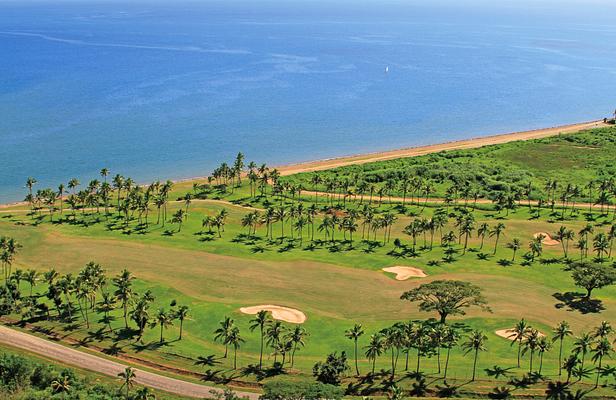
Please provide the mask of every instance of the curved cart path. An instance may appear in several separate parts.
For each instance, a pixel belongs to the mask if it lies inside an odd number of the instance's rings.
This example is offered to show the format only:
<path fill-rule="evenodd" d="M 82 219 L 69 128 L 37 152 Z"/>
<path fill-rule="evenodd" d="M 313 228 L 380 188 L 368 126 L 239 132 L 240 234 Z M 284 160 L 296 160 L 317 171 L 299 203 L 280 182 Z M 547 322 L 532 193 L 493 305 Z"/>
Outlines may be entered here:
<path fill-rule="evenodd" d="M 115 377 L 126 369 L 126 365 L 87 353 L 72 349 L 50 341 L 0 325 L 0 342 L 52 359 L 81 368 Z M 156 389 L 182 396 L 198 398 L 212 398 L 212 390 L 222 393 L 221 389 L 180 380 L 146 371 L 135 367 L 136 383 Z M 243 392 L 235 392 L 238 396 L 247 398 L 251 400 L 257 400 L 259 396 L 257 393 Z"/>

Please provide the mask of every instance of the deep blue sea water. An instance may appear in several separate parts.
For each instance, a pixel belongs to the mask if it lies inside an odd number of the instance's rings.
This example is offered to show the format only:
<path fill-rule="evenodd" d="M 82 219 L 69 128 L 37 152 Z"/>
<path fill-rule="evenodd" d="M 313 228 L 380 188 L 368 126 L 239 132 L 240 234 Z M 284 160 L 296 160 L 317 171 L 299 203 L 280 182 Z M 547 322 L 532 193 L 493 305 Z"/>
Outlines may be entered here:
<path fill-rule="evenodd" d="M 0 2 L 0 201 L 21 200 L 24 195 L 23 183 L 28 175 L 38 178 L 40 187 L 53 186 L 74 176 L 84 181 L 96 177 L 101 166 L 141 181 L 204 175 L 222 160 L 230 160 L 241 149 L 249 160 L 278 164 L 403 147 L 602 118 L 616 108 L 616 7 L 613 1 L 562 1 L 542 0 L 510 1 L 346 1 L 165 1 L 153 2 L 37 1 Z"/>

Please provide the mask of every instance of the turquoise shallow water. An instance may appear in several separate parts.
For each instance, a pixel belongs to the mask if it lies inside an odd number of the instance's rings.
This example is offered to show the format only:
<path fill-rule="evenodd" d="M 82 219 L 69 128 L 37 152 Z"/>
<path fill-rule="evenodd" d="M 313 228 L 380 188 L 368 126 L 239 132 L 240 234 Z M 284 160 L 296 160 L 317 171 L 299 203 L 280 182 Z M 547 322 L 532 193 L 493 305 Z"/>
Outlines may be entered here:
<path fill-rule="evenodd" d="M 616 7 L 609 2 L 489 1 L 451 2 L 315 1 L 138 2 L 127 5 L 117 2 L 0 1 L 0 202 L 19 200 L 24 196 L 23 184 L 27 176 L 37 177 L 40 187 L 53 186 L 74 176 L 86 182 L 103 166 L 141 181 L 202 175 L 241 149 L 251 161 L 285 163 L 439 142 L 474 136 L 550 126 L 604 117 L 616 106 Z"/>

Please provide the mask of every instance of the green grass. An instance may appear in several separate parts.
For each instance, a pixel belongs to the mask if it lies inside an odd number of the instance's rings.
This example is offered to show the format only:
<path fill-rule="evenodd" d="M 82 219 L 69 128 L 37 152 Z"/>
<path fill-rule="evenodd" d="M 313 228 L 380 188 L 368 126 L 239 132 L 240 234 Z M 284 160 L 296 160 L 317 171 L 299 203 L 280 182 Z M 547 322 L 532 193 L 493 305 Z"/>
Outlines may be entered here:
<path fill-rule="evenodd" d="M 537 198 L 546 194 L 543 188 L 548 179 L 557 180 L 562 187 L 568 183 L 583 188 L 590 180 L 608 178 L 616 175 L 616 162 L 613 155 L 616 151 L 616 127 L 609 127 L 540 139 L 487 146 L 477 149 L 445 151 L 428 155 L 341 167 L 325 171 L 303 173 L 281 178 L 285 182 L 299 184 L 308 189 L 314 189 L 310 179 L 316 174 L 325 179 L 333 179 L 343 182 L 347 179 L 353 188 L 353 182 L 364 181 L 375 184 L 377 189 L 390 178 L 397 182 L 403 172 L 408 172 L 412 177 L 419 176 L 434 183 L 435 192 L 431 195 L 443 198 L 453 182 L 460 182 L 472 185 L 478 189 L 484 198 L 498 191 L 522 191 L 529 181 L 535 189 L 530 197 Z M 325 190 L 325 185 L 318 185 L 317 190 Z M 394 193 L 401 195 L 400 188 L 395 188 Z M 586 199 L 588 195 L 584 194 L 581 199 Z"/>
<path fill-rule="evenodd" d="M 0 217 L 0 234 L 14 237 L 24 246 L 17 258 L 15 268 L 57 269 L 61 273 L 76 272 L 91 260 L 102 264 L 110 277 L 126 267 L 137 276 L 136 289 L 140 294 L 149 288 L 156 295 L 152 315 L 161 307 L 169 308 L 172 299 L 191 308 L 191 315 L 185 326 L 185 339 L 177 342 L 178 326 L 165 331 L 166 344 L 158 346 L 158 328 L 147 329 L 143 344 L 117 337 L 123 325 L 119 311 L 114 312 L 114 334 L 95 334 L 103 327 L 97 320 L 89 331 L 80 320 L 71 330 L 55 321 L 38 321 L 37 326 L 52 329 L 60 335 L 104 349 L 119 348 L 121 352 L 157 363 L 195 371 L 204 370 L 193 365 L 197 357 L 223 353 L 223 346 L 213 341 L 213 331 L 226 315 L 234 318 L 246 340 L 239 353 L 239 365 L 255 364 L 258 359 L 258 335 L 248 331 L 250 316 L 239 313 L 239 307 L 263 304 L 277 304 L 301 309 L 308 317 L 305 327 L 310 334 L 306 348 L 298 352 L 295 369 L 286 376 L 267 379 L 309 379 L 312 366 L 330 352 L 345 350 L 352 355 L 352 342 L 344 337 L 344 331 L 356 323 L 363 323 L 367 333 L 359 343 L 364 347 L 369 335 L 397 321 L 434 317 L 419 311 L 416 306 L 399 299 L 401 293 L 433 279 L 458 279 L 473 282 L 482 288 L 493 310 L 492 314 L 471 309 L 467 316 L 452 318 L 452 322 L 462 324 L 465 330 L 482 329 L 488 336 L 488 351 L 480 356 L 479 377 L 486 380 L 483 369 L 494 365 L 511 366 L 515 364 L 516 351 L 508 341 L 495 335 L 494 330 L 510 327 L 522 317 L 546 334 L 561 320 L 569 320 L 576 335 L 595 326 L 602 320 L 616 321 L 616 287 L 597 290 L 593 296 L 606 308 L 600 312 L 583 314 L 562 304 L 554 294 L 579 291 L 560 262 L 520 265 L 521 256 L 514 265 L 504 267 L 497 264 L 498 259 L 511 259 L 511 252 L 503 245 L 513 238 L 521 238 L 525 248 L 535 232 L 555 232 L 562 223 L 577 232 L 587 223 L 583 213 L 560 222 L 546 210 L 541 219 L 532 219 L 526 206 L 509 213 L 481 210 L 475 212 L 477 223 L 505 223 L 507 228 L 495 255 L 491 256 L 494 240 L 488 237 L 483 252 L 490 254 L 486 261 L 478 258 L 479 239 L 473 236 L 469 243 L 472 250 L 463 255 L 459 254 L 453 263 L 442 262 L 443 250 L 437 243 L 433 251 L 421 251 L 417 257 L 400 258 L 391 254 L 396 237 L 408 245 L 411 239 L 400 232 L 423 207 L 410 206 L 400 215 L 396 205 L 384 203 L 378 210 L 396 212 L 398 219 L 393 227 L 391 242 L 382 245 L 382 233 L 377 234 L 377 244 L 361 243 L 361 226 L 353 243 L 328 243 L 322 233 L 317 233 L 318 245 L 309 249 L 309 236 L 305 232 L 303 246 L 288 239 L 269 241 L 265 238 L 265 227 L 259 227 L 255 238 L 244 238 L 247 231 L 239 222 L 248 211 L 246 204 L 260 208 L 279 200 L 250 198 L 246 183 L 232 193 L 210 193 L 207 200 L 195 200 L 190 207 L 188 220 L 179 233 L 174 225 L 152 225 L 140 234 L 132 220 L 127 230 L 114 215 L 77 214 L 76 222 L 50 223 L 48 215 L 36 220 L 17 210 Z M 574 148 L 569 136 L 467 151 L 485 163 L 497 158 L 514 166 L 523 166 L 538 180 L 554 154 L 564 159 L 563 163 L 578 172 L 568 177 L 581 180 L 609 162 L 602 147 L 597 149 L 592 162 Z M 428 278 L 399 282 L 379 269 L 394 265 L 407 265 L 421 268 L 429 274 Z M 230 212 L 222 238 L 202 232 L 201 218 L 219 212 L 223 207 Z M 457 349 L 452 354 L 450 376 L 462 382 L 470 377 L 471 358 Z M 232 371 L 228 358 L 217 367 L 226 378 L 254 382 L 256 377 Z M 545 355 L 544 372 L 553 377 L 556 371 L 557 351 Z M 481 381 L 468 386 L 470 390 L 484 393 L 505 382 Z M 542 260 L 558 259 L 563 255 L 560 246 L 545 247 Z M 193 184 L 184 183 L 175 187 L 172 198 L 180 198 Z M 597 219 L 597 231 L 607 230 L 611 216 Z M 426 372 L 435 373 L 435 361 L 434 357 L 423 362 Z M 609 135 L 600 130 L 601 145 L 609 149 Z M 384 355 L 377 364 L 378 368 L 388 368 L 388 358 Z M 541 396 L 543 389 L 533 388 L 522 393 Z M 363 356 L 360 365 L 365 372 L 370 366 Z M 170 205 L 169 215 L 183 203 L 176 202 Z M 34 292 L 43 294 L 46 288 L 40 283 Z M 422 216 L 430 216 L 434 207 L 427 207 Z M 280 223 L 274 226 L 275 237 L 280 235 Z M 22 282 L 21 290 L 28 293 L 28 285 Z M 302 196 L 304 202 L 312 201 L 313 196 Z M 609 394 L 609 389 L 599 389 L 598 394 Z M 583 133 L 582 138 L 586 144 L 590 133 Z M 577 251 L 571 248 L 572 257 L 577 257 Z M 402 384 L 410 385 L 411 379 L 405 379 Z M 566 353 L 571 345 L 570 339 L 566 344 Z M 452 221 L 446 230 L 453 229 Z"/>

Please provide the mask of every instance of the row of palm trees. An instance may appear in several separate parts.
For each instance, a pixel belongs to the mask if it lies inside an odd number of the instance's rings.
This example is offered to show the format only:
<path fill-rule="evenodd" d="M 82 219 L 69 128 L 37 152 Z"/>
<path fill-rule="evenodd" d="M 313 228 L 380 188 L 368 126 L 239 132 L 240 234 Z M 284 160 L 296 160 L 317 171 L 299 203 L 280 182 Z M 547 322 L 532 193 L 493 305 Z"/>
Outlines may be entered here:
<path fill-rule="evenodd" d="M 114 207 L 119 216 L 124 216 L 125 225 L 128 226 L 129 221 L 137 215 L 139 224 L 149 225 L 149 213 L 152 208 L 157 209 L 157 219 L 156 224 L 164 224 L 167 219 L 167 208 L 170 192 L 173 186 L 171 181 L 164 182 L 156 181 L 147 186 L 138 185 L 130 178 L 126 178 L 118 174 L 113 178 L 111 182 L 107 182 L 108 170 L 104 167 L 100 172 L 102 182 L 97 179 L 91 180 L 84 189 L 78 190 L 81 184 L 77 178 L 70 179 L 67 185 L 60 184 L 57 190 L 46 188 L 33 192 L 33 186 L 38 182 L 33 178 L 28 178 L 26 184 L 28 191 L 26 198 L 34 217 L 36 211 L 41 212 L 46 208 L 52 221 L 56 210 L 62 216 L 66 203 L 74 219 L 78 209 L 84 215 L 88 209 L 95 209 L 98 214 L 103 207 L 106 216 L 110 215 L 110 208 Z"/>
<path fill-rule="evenodd" d="M 437 374 L 447 383 L 451 350 L 458 347 L 467 355 L 472 356 L 471 381 L 476 379 L 477 365 L 480 352 L 487 351 L 487 336 L 480 330 L 474 330 L 465 335 L 459 329 L 444 323 L 425 321 L 398 322 L 371 335 L 364 347 L 364 355 L 371 365 L 368 376 L 375 376 L 378 358 L 384 356 L 389 359 L 390 369 L 379 372 L 389 374 L 392 383 L 401 369 L 406 373 L 411 369 L 416 376 L 422 375 L 422 360 L 435 357 Z M 522 318 L 510 332 L 509 338 L 517 352 L 517 368 L 521 368 L 521 359 L 528 355 L 528 375 L 543 376 L 544 355 L 552 350 L 554 344 L 558 344 L 558 377 L 562 376 L 563 370 L 567 372 L 566 384 L 570 384 L 572 375 L 579 381 L 595 372 L 595 388 L 599 385 L 599 377 L 608 377 L 616 372 L 615 367 L 606 367 L 602 362 L 614 352 L 609 339 L 614 331 L 609 322 L 605 321 L 588 333 L 583 333 L 573 339 L 571 354 L 563 359 L 564 342 L 573 334 L 566 320 L 561 322 L 553 329 L 553 335 L 551 339 L 532 327 Z M 267 311 L 261 311 L 250 322 L 250 331 L 260 331 L 260 346 L 259 369 L 263 369 L 263 355 L 265 346 L 270 349 L 274 358 L 274 365 L 282 369 L 287 361 L 293 368 L 295 352 L 305 345 L 306 332 L 299 324 L 290 330 L 279 321 L 270 320 Z M 225 353 L 223 357 L 227 357 L 229 346 L 234 348 L 233 368 L 237 369 L 237 352 L 244 340 L 240 335 L 239 329 L 231 318 L 226 317 L 215 332 L 215 339 L 225 345 Z M 355 376 L 362 376 L 359 365 L 360 340 L 366 333 L 361 324 L 356 324 L 345 332 L 345 336 L 353 342 Z M 496 367 L 484 369 L 489 376 L 508 376 L 510 368 Z M 587 354 L 592 354 L 591 361 L 596 365 L 589 369 L 585 363 Z M 411 354 L 415 359 L 411 368 Z M 211 359 L 208 363 L 198 362 L 211 366 Z M 278 356 L 283 360 L 278 364 Z M 537 366 L 535 356 L 539 357 Z"/>
<path fill-rule="evenodd" d="M 263 370 L 263 357 L 264 353 L 269 347 L 274 357 L 274 368 L 283 369 L 288 361 L 289 364 L 292 369 L 295 363 L 295 355 L 298 350 L 305 346 L 305 341 L 308 336 L 307 331 L 300 325 L 296 325 L 292 328 L 287 327 L 280 321 L 271 319 L 267 311 L 261 310 L 256 314 L 255 318 L 250 321 L 250 332 L 258 330 L 260 337 L 259 370 Z M 237 369 L 237 351 L 245 340 L 240 333 L 240 329 L 230 317 L 226 317 L 220 323 L 218 328 L 214 331 L 214 340 L 224 344 L 225 348 L 225 352 L 223 358 L 227 358 L 229 346 L 234 349 L 233 368 Z M 281 357 L 281 362 L 278 361 L 278 357 Z M 198 364 L 203 362 L 199 360 Z"/>
<path fill-rule="evenodd" d="M 437 188 L 442 186 L 443 182 L 407 172 L 399 175 L 393 175 L 381 182 L 369 182 L 372 178 L 361 173 L 353 173 L 345 178 L 327 172 L 312 172 L 309 179 L 302 176 L 274 183 L 274 192 L 282 195 L 286 192 L 288 196 L 294 198 L 308 187 L 315 193 L 314 202 L 319 202 L 317 192 L 322 192 L 326 198 L 326 203 L 330 205 L 352 202 L 382 205 L 384 198 L 391 202 L 393 196 L 401 197 L 401 205 L 414 204 L 426 204 L 433 195 L 438 194 L 447 206 L 459 206 L 476 208 L 478 200 L 482 198 L 490 199 L 498 210 L 503 209 L 508 212 L 526 203 L 529 209 L 533 210 L 533 203 L 536 207 L 535 212 L 540 213 L 542 208 L 549 208 L 554 212 L 557 205 L 559 209 L 563 220 L 567 213 L 571 216 L 582 209 L 576 208 L 576 203 L 587 201 L 589 215 L 593 215 L 593 206 L 600 206 L 600 215 L 609 215 L 612 209 L 612 217 L 616 219 L 616 207 L 610 207 L 616 194 L 616 184 L 614 178 L 603 178 L 590 180 L 583 188 L 570 183 L 562 183 L 555 179 L 547 179 L 542 189 L 530 181 L 519 187 L 487 188 L 468 181 L 453 179 L 443 193 L 438 193 Z M 256 180 L 264 175 L 256 174 Z"/>

